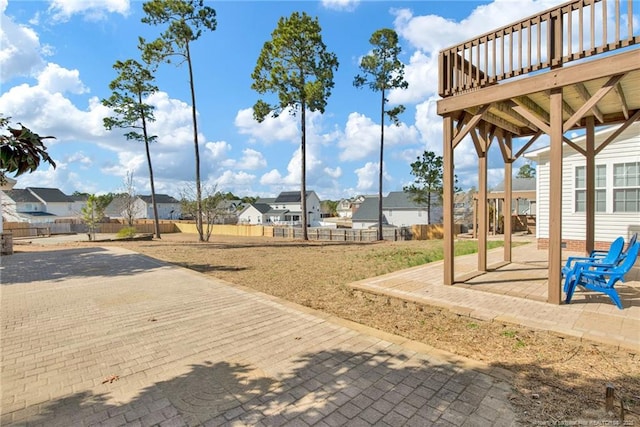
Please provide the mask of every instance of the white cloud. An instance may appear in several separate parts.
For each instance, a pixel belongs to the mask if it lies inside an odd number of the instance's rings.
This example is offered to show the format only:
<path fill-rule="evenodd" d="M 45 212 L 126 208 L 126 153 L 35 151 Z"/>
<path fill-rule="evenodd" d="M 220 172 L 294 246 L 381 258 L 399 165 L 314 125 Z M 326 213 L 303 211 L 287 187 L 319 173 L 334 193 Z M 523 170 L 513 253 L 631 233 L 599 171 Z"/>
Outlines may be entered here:
<path fill-rule="evenodd" d="M 229 151 L 231 151 L 231 146 L 227 142 L 223 141 L 216 142 L 207 142 L 204 147 L 206 148 L 210 158 L 214 161 L 219 161 L 224 159 Z"/>
<path fill-rule="evenodd" d="M 89 92 L 80 79 L 78 70 L 69 70 L 59 66 L 58 64 L 48 63 L 44 70 L 39 73 L 37 77 L 38 82 L 38 86 L 47 91 L 53 93 L 62 93 L 69 92 L 75 94 L 81 94 Z"/>
<path fill-rule="evenodd" d="M 323 170 L 326 175 L 334 179 L 339 179 L 342 175 L 342 170 L 339 166 L 335 168 L 325 167 Z"/>
<path fill-rule="evenodd" d="M 402 90 L 398 89 L 392 90 L 389 94 L 388 99 L 391 104 L 400 104 L 417 102 L 432 94 L 437 92 L 438 80 L 438 59 L 437 55 L 427 55 L 420 51 L 415 51 L 411 56 L 409 64 L 405 64 L 405 73 L 404 77 L 408 84 L 408 88 Z"/>
<path fill-rule="evenodd" d="M 93 164 L 93 160 L 82 152 L 83 151 L 78 151 L 68 156 L 65 160 L 66 163 L 78 163 L 85 167 L 91 166 Z"/>
<path fill-rule="evenodd" d="M 65 22 L 69 20 L 72 15 L 78 14 L 83 15 L 88 21 L 99 21 L 107 18 L 107 14 L 112 13 L 117 13 L 127 17 L 130 10 L 130 4 L 129 0 L 50 0 L 49 12 L 51 13 L 54 21 L 61 22 Z"/>
<path fill-rule="evenodd" d="M 242 158 L 238 162 L 238 167 L 248 170 L 254 170 L 263 168 L 267 166 L 267 163 L 263 155 L 258 151 L 248 148 L 243 150 L 243 154 Z"/>
<path fill-rule="evenodd" d="M 251 189 L 252 184 L 255 183 L 256 176 L 243 171 L 235 172 L 230 170 L 226 170 L 218 177 L 213 180 L 215 186 L 217 187 L 218 191 L 230 191 L 236 194 L 247 194 Z"/>
<path fill-rule="evenodd" d="M 379 169 L 376 163 L 368 162 L 361 168 L 355 170 L 354 172 L 357 176 L 358 180 L 357 181 L 356 189 L 361 192 L 365 192 L 372 191 L 375 187 L 377 182 L 377 178 L 379 174 Z"/>
<path fill-rule="evenodd" d="M 300 138 L 298 127 L 299 117 L 291 115 L 289 111 L 285 111 L 276 118 L 269 116 L 261 123 L 253 118 L 253 109 L 249 108 L 238 111 L 235 120 L 235 124 L 240 134 L 250 135 L 253 142 L 258 141 L 269 143 L 279 141 L 284 141 L 299 142 Z"/>
<path fill-rule="evenodd" d="M 0 82 L 6 82 L 15 77 L 20 76 L 29 76 L 36 70 L 42 67 L 44 63 L 42 59 L 43 49 L 40 44 L 38 34 L 32 29 L 24 25 L 17 24 L 9 17 L 5 15 L 7 1 L 3 0 L 0 4 L 0 47 Z"/>
<path fill-rule="evenodd" d="M 327 9 L 342 11 L 346 11 L 350 12 L 355 10 L 359 4 L 360 0 L 322 0 L 322 6 Z"/>
<path fill-rule="evenodd" d="M 497 0 L 492 3 L 478 6 L 468 17 L 458 22 L 435 15 L 414 16 L 410 9 L 397 9 L 393 11 L 396 17 L 394 23 L 396 30 L 400 36 L 406 39 L 415 47 L 425 52 L 431 52 L 435 54 L 441 49 L 503 26 L 538 12 L 557 5 L 556 0 Z"/>
<path fill-rule="evenodd" d="M 380 142 L 380 125 L 375 123 L 372 119 L 360 113 L 354 112 L 349 115 L 345 128 L 344 135 L 338 142 L 338 146 L 341 150 L 339 157 L 341 161 L 350 161 L 363 159 L 375 153 L 379 152 Z M 392 124 L 385 126 L 385 147 L 391 147 L 406 144 L 417 143 L 419 136 L 418 130 L 413 126 L 408 126 L 402 122 L 399 127 Z"/>

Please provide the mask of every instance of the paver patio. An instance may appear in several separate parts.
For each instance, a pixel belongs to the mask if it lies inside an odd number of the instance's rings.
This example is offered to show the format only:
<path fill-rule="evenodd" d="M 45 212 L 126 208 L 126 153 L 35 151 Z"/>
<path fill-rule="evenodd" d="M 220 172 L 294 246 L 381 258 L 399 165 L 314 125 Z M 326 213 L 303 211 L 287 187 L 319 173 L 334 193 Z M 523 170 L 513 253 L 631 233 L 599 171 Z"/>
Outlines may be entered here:
<path fill-rule="evenodd" d="M 334 318 L 252 291 L 232 286 L 220 281 L 119 248 L 87 248 L 16 254 L 1 258 L 1 425 L 99 425 L 164 425 L 322 425 L 453 425 L 476 426 L 516 424 L 516 416 L 507 399 L 511 389 L 509 372 L 433 349 L 425 345 Z"/>
<path fill-rule="evenodd" d="M 443 307 L 460 314 L 482 319 L 513 323 L 619 347 L 636 350 L 640 349 L 640 258 L 636 267 L 627 275 L 625 283 L 617 283 L 616 287 L 623 302 L 624 310 L 619 310 L 606 295 L 600 293 L 576 291 L 571 304 L 554 305 L 546 303 L 548 286 L 547 251 L 536 249 L 535 243 L 514 247 L 512 251 L 512 263 L 451 286 L 443 286 L 443 261 L 435 262 L 367 279 L 351 284 L 356 289 L 391 296 L 405 300 Z M 462 278 L 477 268 L 477 254 L 455 257 L 456 269 Z M 503 248 L 488 251 L 488 261 L 498 266 L 503 258 Z M 566 252 L 564 257 L 578 254 Z"/>

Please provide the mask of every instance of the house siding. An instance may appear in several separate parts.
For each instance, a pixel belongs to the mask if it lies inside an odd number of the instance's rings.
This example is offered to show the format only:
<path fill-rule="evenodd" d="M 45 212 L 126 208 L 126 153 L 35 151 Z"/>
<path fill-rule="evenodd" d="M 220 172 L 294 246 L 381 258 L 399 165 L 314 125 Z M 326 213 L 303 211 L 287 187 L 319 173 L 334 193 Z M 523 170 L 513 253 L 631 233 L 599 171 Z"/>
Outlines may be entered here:
<path fill-rule="evenodd" d="M 640 214 L 636 212 L 614 212 L 613 193 L 613 165 L 619 163 L 640 162 L 640 123 L 633 125 L 620 135 L 617 141 L 612 142 L 595 156 L 595 166 L 604 165 L 606 169 L 606 212 L 595 212 L 595 231 L 594 239 L 596 248 L 606 248 L 610 242 L 619 236 L 629 237 L 633 232 L 640 232 Z M 567 249 L 580 251 L 585 249 L 586 229 L 586 213 L 575 211 L 575 173 L 577 167 L 586 165 L 586 157 L 565 145 L 563 158 L 562 213 L 562 237 Z M 539 155 L 537 159 L 538 164 L 537 183 L 538 194 L 537 203 L 537 237 L 541 248 L 548 247 L 549 229 L 549 175 L 550 169 L 548 152 Z M 596 134 L 596 147 L 600 140 Z"/>

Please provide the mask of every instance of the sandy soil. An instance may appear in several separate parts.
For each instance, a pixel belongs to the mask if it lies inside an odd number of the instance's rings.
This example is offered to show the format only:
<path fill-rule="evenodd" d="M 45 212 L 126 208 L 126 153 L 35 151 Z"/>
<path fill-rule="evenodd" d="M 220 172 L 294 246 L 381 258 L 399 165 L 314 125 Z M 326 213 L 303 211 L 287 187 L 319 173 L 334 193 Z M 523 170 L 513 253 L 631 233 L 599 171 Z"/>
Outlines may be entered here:
<path fill-rule="evenodd" d="M 437 252 L 440 241 L 424 241 L 357 243 L 307 242 L 265 238 L 239 238 L 212 236 L 210 243 L 198 243 L 195 235 L 165 234 L 161 240 L 97 244 L 115 244 L 240 285 L 245 286 L 344 318 L 428 344 L 437 348 L 508 369 L 515 374 L 511 401 L 518 409 L 520 420 L 525 425 L 569 425 L 579 421 L 604 422 L 620 425 L 640 425 L 640 354 L 521 327 L 471 319 L 432 307 L 406 303 L 401 301 L 355 291 L 346 285 L 351 282 L 405 268 L 408 259 L 416 259 Z M 29 245 L 17 241 L 16 250 L 53 250 L 60 245 L 73 246 L 94 244 L 66 242 L 45 246 L 35 241 Z M 616 386 L 616 411 L 610 414 L 604 413 L 604 397 L 607 384 Z M 620 405 L 625 407 L 623 422 L 620 417 Z"/>

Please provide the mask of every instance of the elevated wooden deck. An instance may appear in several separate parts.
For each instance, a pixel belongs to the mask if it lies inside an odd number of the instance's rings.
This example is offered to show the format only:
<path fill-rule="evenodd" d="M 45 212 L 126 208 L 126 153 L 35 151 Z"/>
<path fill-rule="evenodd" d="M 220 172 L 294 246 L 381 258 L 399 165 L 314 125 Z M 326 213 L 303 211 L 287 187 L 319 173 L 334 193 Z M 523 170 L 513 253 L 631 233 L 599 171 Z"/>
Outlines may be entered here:
<path fill-rule="evenodd" d="M 597 154 L 630 125 L 640 119 L 640 29 L 634 25 L 632 1 L 574 0 L 441 51 L 439 58 L 440 68 L 438 114 L 443 117 L 444 158 L 444 186 L 445 270 L 444 283 L 450 285 L 456 281 L 453 262 L 453 224 L 454 150 L 463 139 L 470 136 L 479 159 L 478 182 L 479 203 L 478 234 L 480 249 L 478 256 L 478 272 L 486 271 L 487 199 L 487 155 L 490 145 L 495 141 L 499 146 L 504 162 L 505 186 L 505 206 L 511 206 L 511 187 L 512 165 L 543 133 L 550 137 L 550 209 L 548 301 L 559 305 L 561 294 L 560 278 L 562 229 L 562 150 L 565 143 L 585 156 L 587 181 L 586 244 L 588 250 L 593 248 L 594 234 L 595 171 L 594 160 Z M 620 125 L 619 129 L 605 142 L 595 148 L 594 135 L 596 126 Z M 564 134 L 581 128 L 587 135 L 586 149 L 576 146 Z M 504 260 L 511 263 L 511 245 L 508 240 L 505 244 Z M 505 216 L 505 229 L 511 229 L 510 216 Z"/>

